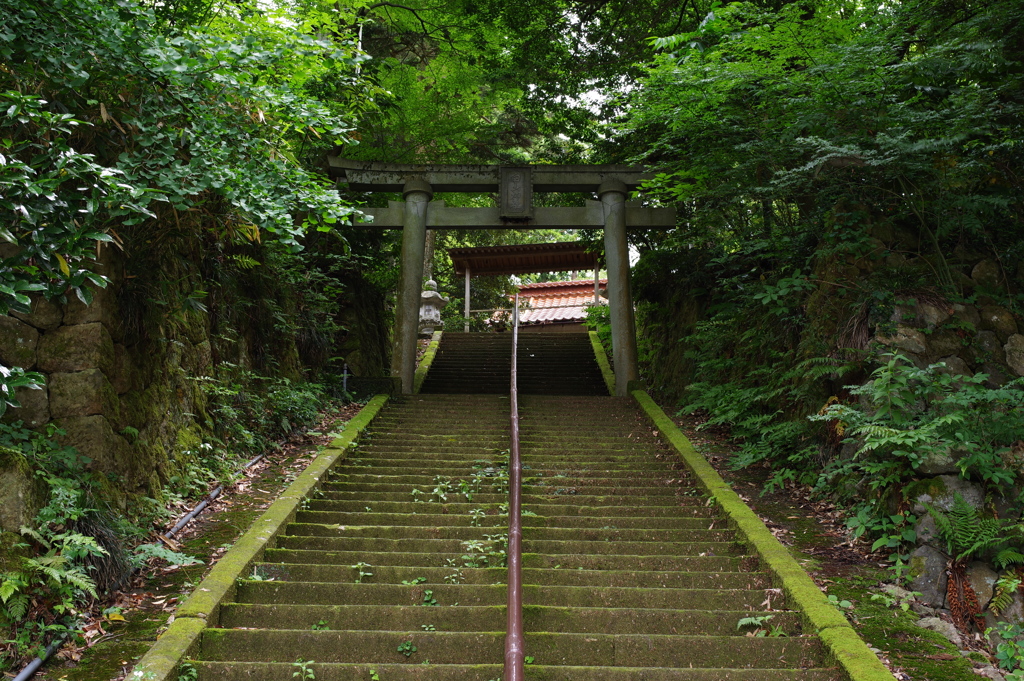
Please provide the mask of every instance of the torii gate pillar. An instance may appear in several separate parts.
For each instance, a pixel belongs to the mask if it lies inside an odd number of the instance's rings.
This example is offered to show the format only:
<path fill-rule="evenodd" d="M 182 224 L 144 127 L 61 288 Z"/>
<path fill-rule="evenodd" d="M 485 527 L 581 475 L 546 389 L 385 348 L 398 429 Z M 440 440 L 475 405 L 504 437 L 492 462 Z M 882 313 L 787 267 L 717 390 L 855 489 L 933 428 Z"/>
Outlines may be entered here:
<path fill-rule="evenodd" d="M 612 333 L 612 344 L 616 392 L 617 396 L 629 396 L 630 383 L 639 379 L 634 318 L 630 285 L 630 272 L 628 246 L 626 235 L 625 199 L 628 192 L 627 186 L 619 180 L 607 179 L 599 186 L 598 193 L 603 206 L 605 224 L 604 232 L 605 257 L 608 276 L 607 296 L 609 301 Z"/>
<path fill-rule="evenodd" d="M 423 279 L 423 265 L 428 204 L 433 196 L 431 185 L 422 179 L 410 179 L 403 184 L 404 208 L 399 290 L 393 339 L 391 375 L 400 379 L 402 394 L 413 394 L 414 382 L 419 309 Z"/>

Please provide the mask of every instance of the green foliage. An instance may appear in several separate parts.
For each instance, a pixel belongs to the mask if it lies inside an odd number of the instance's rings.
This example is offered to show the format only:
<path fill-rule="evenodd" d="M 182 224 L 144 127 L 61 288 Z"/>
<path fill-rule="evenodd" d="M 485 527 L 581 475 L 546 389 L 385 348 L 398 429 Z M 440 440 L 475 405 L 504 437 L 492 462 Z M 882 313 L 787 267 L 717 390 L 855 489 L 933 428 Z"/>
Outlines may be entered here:
<path fill-rule="evenodd" d="M 184 566 L 204 563 L 202 561 L 182 553 L 171 550 L 162 544 L 156 543 L 142 544 L 135 548 L 133 557 L 135 562 L 140 565 L 148 560 L 152 558 L 160 559 L 173 566 Z"/>
<path fill-rule="evenodd" d="M 975 558 L 979 558 L 988 554 L 994 554 L 992 561 L 998 569 L 1004 569 L 1010 565 L 1024 564 L 1024 555 L 1020 552 L 1024 539 L 1024 525 L 993 517 L 987 517 L 967 502 L 957 493 L 949 510 L 944 513 L 930 504 L 926 505 L 930 515 L 934 518 L 939 536 L 946 544 L 946 552 L 955 563 L 964 564 Z"/>
<path fill-rule="evenodd" d="M 419 649 L 415 646 L 411 640 L 408 640 L 401 643 L 397 646 L 397 651 L 401 653 L 408 658 Z"/>
<path fill-rule="evenodd" d="M 311 665 L 316 661 L 312 660 L 303 660 L 301 657 L 291 664 L 295 669 L 292 674 L 292 677 L 300 680 L 298 681 L 315 681 L 316 675 Z"/>
<path fill-rule="evenodd" d="M 849 386 L 851 394 L 864 396 L 866 404 L 834 404 L 811 420 L 830 420 L 844 423 L 847 441 L 861 444 L 851 459 L 834 462 L 824 474 L 826 480 L 838 478 L 856 479 L 863 488 L 881 493 L 912 477 L 927 458 L 953 457 L 963 477 L 1005 488 L 1015 482 L 1014 468 L 1005 464 L 1011 447 L 1024 429 L 1024 380 L 1013 381 L 999 388 L 985 387 L 986 374 L 970 377 L 950 374 L 939 364 L 920 369 L 900 355 L 888 355 L 883 364 L 872 373 L 872 379 L 863 386 Z"/>
<path fill-rule="evenodd" d="M 986 629 L 985 633 L 987 637 L 996 632 L 1002 640 L 997 644 L 995 656 L 1000 668 L 1009 672 L 1005 677 L 1011 681 L 1021 681 L 1024 677 L 1024 642 L 1016 640 L 1024 634 L 1024 627 L 1019 625 L 1006 622 L 997 622 L 996 627 Z"/>

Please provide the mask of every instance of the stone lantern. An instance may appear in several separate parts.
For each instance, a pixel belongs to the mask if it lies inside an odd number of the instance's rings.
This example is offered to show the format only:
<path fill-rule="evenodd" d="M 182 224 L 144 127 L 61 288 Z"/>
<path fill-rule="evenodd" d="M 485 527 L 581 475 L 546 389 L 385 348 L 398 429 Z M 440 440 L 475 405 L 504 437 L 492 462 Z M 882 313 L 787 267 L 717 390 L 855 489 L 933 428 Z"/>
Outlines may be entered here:
<path fill-rule="evenodd" d="M 449 298 L 444 296 L 437 292 L 437 285 L 435 281 L 429 279 L 425 284 L 421 296 L 421 303 L 419 313 L 419 334 L 430 336 L 435 330 L 444 326 L 440 316 L 441 310 L 449 303 Z"/>

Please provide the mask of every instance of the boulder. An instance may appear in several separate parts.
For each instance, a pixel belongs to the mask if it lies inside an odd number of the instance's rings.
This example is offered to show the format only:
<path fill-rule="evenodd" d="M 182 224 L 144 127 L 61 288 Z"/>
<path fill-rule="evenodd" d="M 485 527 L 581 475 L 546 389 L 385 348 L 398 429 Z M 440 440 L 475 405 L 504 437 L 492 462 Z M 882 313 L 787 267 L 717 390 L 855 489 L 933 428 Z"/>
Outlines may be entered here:
<path fill-rule="evenodd" d="M 102 414 L 113 415 L 117 410 L 117 393 L 100 369 L 88 369 L 80 372 L 51 374 L 49 382 L 50 402 L 50 411 L 53 418 Z"/>
<path fill-rule="evenodd" d="M 971 273 L 971 279 L 979 286 L 991 291 L 1001 289 L 1003 285 L 1003 274 L 998 264 L 991 260 L 986 259 L 981 261 L 974 266 Z"/>
<path fill-rule="evenodd" d="M 909 566 L 910 590 L 921 593 L 920 600 L 927 605 L 938 608 L 943 607 L 945 601 L 947 580 L 946 570 L 947 560 L 946 556 L 931 546 L 923 545 L 917 547 L 910 557 Z"/>
<path fill-rule="evenodd" d="M 63 321 L 65 325 L 78 325 L 98 322 L 103 324 L 113 336 L 117 336 L 120 326 L 117 319 L 117 312 L 118 308 L 115 291 L 110 285 L 105 288 L 93 288 L 93 301 L 87 305 L 80 300 L 76 295 L 69 295 Z"/>
<path fill-rule="evenodd" d="M 943 542 L 939 536 L 935 519 L 926 510 L 922 505 L 920 511 L 914 511 L 920 514 L 919 519 L 915 526 L 916 540 L 919 545 L 928 545 L 934 548 L 939 548 L 943 546 Z"/>
<path fill-rule="evenodd" d="M 1004 345 L 993 331 L 989 330 L 983 330 L 976 334 L 972 344 L 967 351 L 969 354 L 973 363 L 979 365 L 989 362 L 1004 363 L 1005 359 Z"/>
<path fill-rule="evenodd" d="M 1010 336 L 1003 348 L 1006 362 L 1013 371 L 1019 376 L 1024 376 L 1024 335 L 1018 334 Z"/>
<path fill-rule="evenodd" d="M 40 330 L 47 331 L 57 328 L 61 324 L 63 317 L 63 312 L 60 305 L 37 294 L 32 294 L 31 312 L 27 314 L 15 312 L 10 314 Z"/>
<path fill-rule="evenodd" d="M 886 336 L 879 334 L 877 338 L 883 345 L 890 346 L 895 350 L 918 355 L 924 354 L 927 350 L 926 343 L 926 339 L 923 333 L 907 326 L 898 325 L 895 334 L 891 336 Z"/>
<path fill-rule="evenodd" d="M 33 369 L 37 362 L 37 351 L 39 340 L 39 332 L 35 328 L 12 316 L 6 315 L 0 317 L 0 362 L 8 367 L 12 366 L 27 369 Z"/>
<path fill-rule="evenodd" d="M 953 355 L 939 358 L 937 362 L 945 364 L 945 368 L 939 370 L 951 375 L 973 376 L 973 373 L 965 361 L 956 355 Z"/>
<path fill-rule="evenodd" d="M 39 389 L 33 389 L 26 387 L 18 388 L 14 394 L 21 406 L 17 408 L 9 408 L 0 419 L 0 421 L 11 423 L 17 421 L 22 421 L 25 427 L 34 430 L 41 428 L 50 421 L 48 389 L 44 386 Z"/>
<path fill-rule="evenodd" d="M 130 447 L 125 439 L 115 432 L 107 419 L 102 415 L 66 417 L 53 422 L 67 434 L 58 438 L 60 444 L 73 446 L 82 454 L 92 460 L 91 469 L 104 473 L 114 473 L 124 477 L 135 471 L 130 455 Z"/>
<path fill-rule="evenodd" d="M 907 488 L 908 498 L 913 505 L 914 513 L 919 514 L 927 512 L 924 506 L 925 502 L 943 512 L 949 511 L 954 502 L 956 494 L 960 494 L 966 503 L 978 509 L 983 508 L 985 496 L 982 486 L 962 479 L 954 475 L 940 475 L 934 478 L 917 481 Z"/>
<path fill-rule="evenodd" d="M 114 364 L 114 344 L 106 328 L 99 322 L 70 326 L 63 326 L 54 331 L 44 334 L 39 344 L 38 357 L 38 365 L 41 370 L 48 372 L 72 372 L 95 368 L 103 370 L 105 374 L 111 374 Z"/>
<path fill-rule="evenodd" d="M 939 329 L 927 337 L 927 343 L 929 350 L 929 356 L 935 358 L 956 355 L 963 349 L 964 343 L 961 337 L 953 331 L 948 329 Z"/>
<path fill-rule="evenodd" d="M 973 305 L 953 304 L 953 318 L 962 324 L 975 329 L 980 325 L 980 315 L 976 307 Z"/>
<path fill-rule="evenodd" d="M 19 533 L 21 526 L 31 526 L 35 517 L 45 500 L 45 488 L 34 474 L 30 465 L 19 451 L 0 445 L 0 532 Z"/>
<path fill-rule="evenodd" d="M 986 563 L 978 561 L 974 561 L 967 567 L 966 574 L 970 584 L 976 595 L 981 608 L 986 608 L 993 596 L 995 584 L 999 576 L 996 572 L 991 569 Z"/>
<path fill-rule="evenodd" d="M 1003 344 L 1014 334 L 1018 332 L 1016 321 L 1013 314 L 1005 308 L 997 305 L 983 305 L 980 311 L 980 325 L 982 329 L 994 331 Z"/>
<path fill-rule="evenodd" d="M 963 642 L 961 637 L 955 626 L 951 623 L 936 617 L 926 617 L 917 621 L 917 625 L 923 628 L 938 632 L 959 648 L 963 647 Z"/>
<path fill-rule="evenodd" d="M 936 452 L 930 452 L 920 463 L 917 469 L 917 473 L 928 476 L 935 476 L 960 472 L 956 464 L 959 457 L 954 455 L 954 453 L 947 450 Z"/>
<path fill-rule="evenodd" d="M 1006 371 L 1006 366 L 989 362 L 984 364 L 980 367 L 980 371 L 988 375 L 988 379 L 984 382 L 985 386 L 991 389 L 997 389 L 1001 387 L 1011 380 Z"/>
<path fill-rule="evenodd" d="M 952 313 L 952 308 L 941 307 L 933 305 L 929 303 L 921 303 L 919 306 L 919 316 L 923 324 L 930 329 L 934 329 L 939 325 L 949 319 Z"/>

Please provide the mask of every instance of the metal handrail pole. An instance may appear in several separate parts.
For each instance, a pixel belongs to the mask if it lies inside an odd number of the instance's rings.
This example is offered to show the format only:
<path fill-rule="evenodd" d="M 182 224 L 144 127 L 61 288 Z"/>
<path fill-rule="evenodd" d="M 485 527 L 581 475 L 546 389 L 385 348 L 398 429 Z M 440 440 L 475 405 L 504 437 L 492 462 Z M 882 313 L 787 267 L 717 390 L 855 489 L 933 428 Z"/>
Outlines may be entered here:
<path fill-rule="evenodd" d="M 510 385 L 510 410 L 511 442 L 509 464 L 509 525 L 507 554 L 508 572 L 507 633 L 505 645 L 504 670 L 504 681 L 524 681 L 524 655 L 522 604 L 521 557 L 522 530 L 521 521 L 521 477 L 522 469 L 520 456 L 517 381 L 518 304 L 517 293 L 512 326 L 513 331 Z"/>

